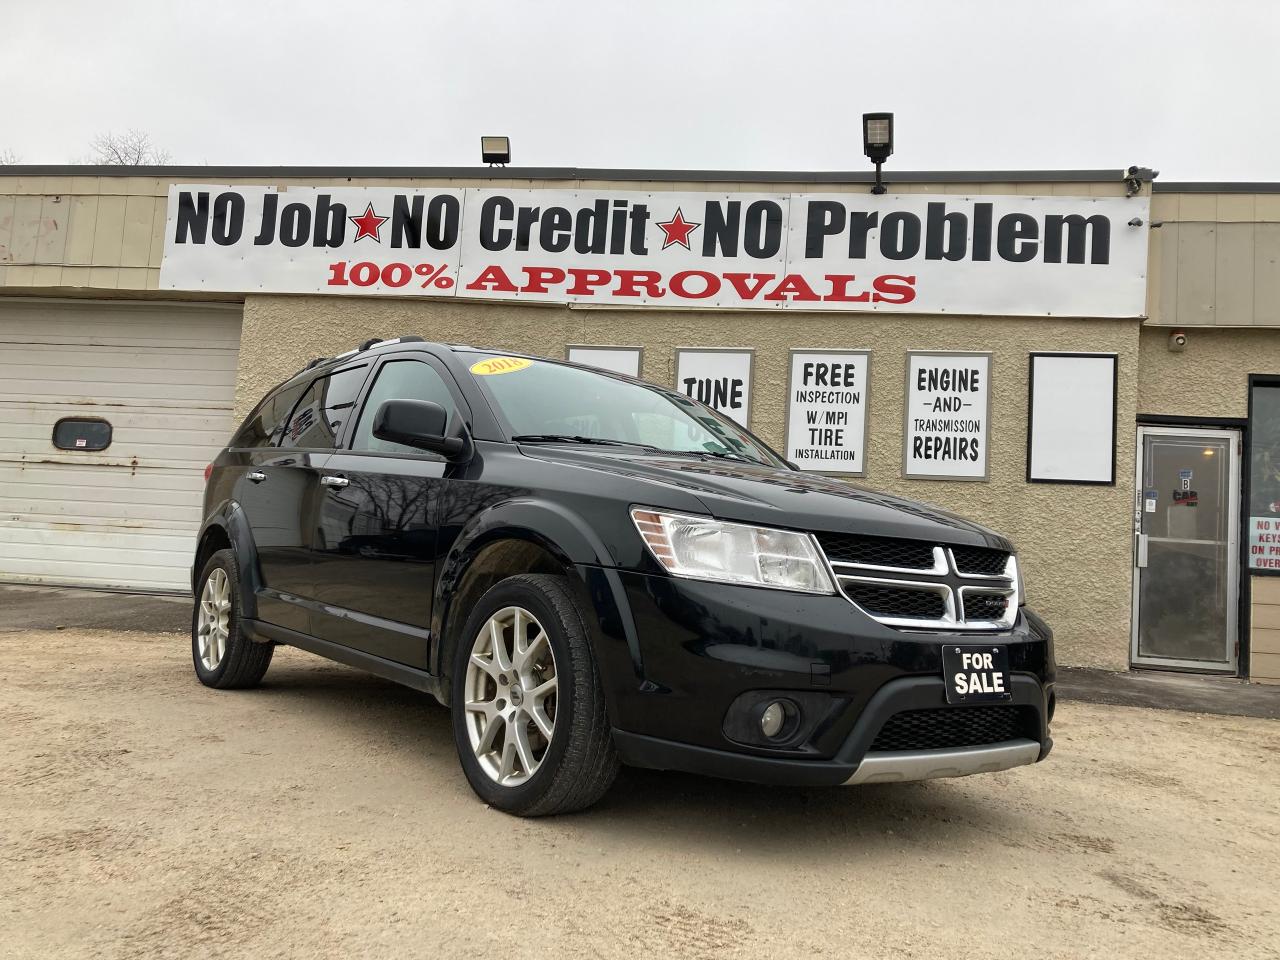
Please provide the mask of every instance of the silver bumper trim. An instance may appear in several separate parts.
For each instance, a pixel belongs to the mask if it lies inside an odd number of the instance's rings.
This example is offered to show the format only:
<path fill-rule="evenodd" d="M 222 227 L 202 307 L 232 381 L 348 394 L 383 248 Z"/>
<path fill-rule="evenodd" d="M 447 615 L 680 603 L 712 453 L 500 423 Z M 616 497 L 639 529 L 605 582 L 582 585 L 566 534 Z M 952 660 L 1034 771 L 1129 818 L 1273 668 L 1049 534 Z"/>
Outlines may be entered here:
<path fill-rule="evenodd" d="M 867 754 L 846 784 L 902 782 L 938 778 L 951 778 L 1000 771 L 1036 762 L 1042 746 L 1033 740 L 1019 739 L 989 745 L 949 749 L 917 751 L 875 751 Z"/>

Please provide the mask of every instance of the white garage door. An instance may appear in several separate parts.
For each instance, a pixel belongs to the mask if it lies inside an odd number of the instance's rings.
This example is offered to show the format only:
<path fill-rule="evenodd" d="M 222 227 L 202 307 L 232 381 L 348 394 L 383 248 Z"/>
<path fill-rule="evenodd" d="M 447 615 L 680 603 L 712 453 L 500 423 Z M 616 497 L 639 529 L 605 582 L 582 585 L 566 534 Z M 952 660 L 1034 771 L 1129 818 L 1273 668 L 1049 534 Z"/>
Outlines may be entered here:
<path fill-rule="evenodd" d="M 237 306 L 14 300 L 0 300 L 0 580 L 185 591 L 201 512 L 204 467 L 230 437 L 242 309 Z M 107 432 L 111 442 L 102 450 L 91 450 Z M 62 421 L 59 439 L 65 450 L 54 443 L 55 426 Z"/>

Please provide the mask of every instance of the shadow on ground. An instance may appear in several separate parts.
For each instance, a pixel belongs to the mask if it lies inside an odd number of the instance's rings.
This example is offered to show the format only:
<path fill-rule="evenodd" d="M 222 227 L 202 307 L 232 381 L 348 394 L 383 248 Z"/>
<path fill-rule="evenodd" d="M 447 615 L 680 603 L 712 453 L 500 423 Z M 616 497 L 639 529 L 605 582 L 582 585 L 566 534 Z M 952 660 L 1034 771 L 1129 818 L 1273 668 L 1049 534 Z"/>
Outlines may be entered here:
<path fill-rule="evenodd" d="M 742 783 L 682 773 L 623 768 L 612 790 L 593 809 L 554 821 L 577 835 L 613 844 L 620 836 L 651 837 L 655 832 L 680 844 L 771 851 L 809 848 L 814 854 L 846 855 L 850 848 L 882 838 L 890 845 L 903 839 L 894 832 L 908 835 L 909 842 L 962 846 L 1003 837 L 1013 838 L 1035 821 L 1030 812 L 1010 805 L 994 805 L 983 791 L 968 790 L 962 781 L 823 788 L 795 788 Z M 273 665 L 260 689 L 243 694 L 266 701 L 298 722 L 322 729 L 342 729 L 344 736 L 379 743 L 379 762 L 421 771 L 425 791 L 435 784 L 462 783 L 448 710 L 429 696 L 349 668 L 317 661 L 313 666 L 309 659 Z M 1029 775 L 1017 770 L 995 778 Z"/>

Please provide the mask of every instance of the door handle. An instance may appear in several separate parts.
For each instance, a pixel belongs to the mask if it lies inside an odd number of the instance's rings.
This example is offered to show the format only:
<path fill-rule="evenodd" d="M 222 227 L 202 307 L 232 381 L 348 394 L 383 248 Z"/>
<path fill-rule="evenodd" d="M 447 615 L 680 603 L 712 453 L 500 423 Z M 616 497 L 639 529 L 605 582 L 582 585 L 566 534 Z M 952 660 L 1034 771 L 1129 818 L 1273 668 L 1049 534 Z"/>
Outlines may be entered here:
<path fill-rule="evenodd" d="M 246 474 L 246 478 L 255 483 L 260 483 L 268 478 L 264 472 L 258 471 L 252 471 Z"/>
<path fill-rule="evenodd" d="M 1145 534 L 1138 534 L 1137 539 L 1137 551 L 1136 566 L 1140 569 L 1148 567 L 1148 552 L 1149 536 Z"/>
<path fill-rule="evenodd" d="M 345 487 L 349 484 L 349 480 L 344 477 L 333 475 L 323 475 L 320 479 L 321 484 L 327 486 L 335 488 L 341 488 Z"/>

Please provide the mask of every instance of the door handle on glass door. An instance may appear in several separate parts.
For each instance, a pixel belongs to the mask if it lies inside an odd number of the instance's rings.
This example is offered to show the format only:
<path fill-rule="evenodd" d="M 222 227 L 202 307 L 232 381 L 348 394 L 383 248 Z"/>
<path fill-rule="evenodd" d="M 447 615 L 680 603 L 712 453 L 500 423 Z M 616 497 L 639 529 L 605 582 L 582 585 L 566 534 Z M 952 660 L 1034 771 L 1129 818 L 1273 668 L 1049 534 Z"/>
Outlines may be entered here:
<path fill-rule="evenodd" d="M 1137 539 L 1137 554 L 1136 565 L 1139 569 L 1148 567 L 1148 546 L 1149 536 L 1144 534 L 1138 534 Z"/>
<path fill-rule="evenodd" d="M 345 487 L 349 484 L 349 480 L 344 477 L 332 475 L 323 475 L 320 480 L 321 484 L 327 486 L 335 488 L 341 488 Z"/>
<path fill-rule="evenodd" d="M 255 483 L 259 483 L 267 479 L 267 475 L 260 471 L 252 471 L 246 474 L 247 479 Z"/>

